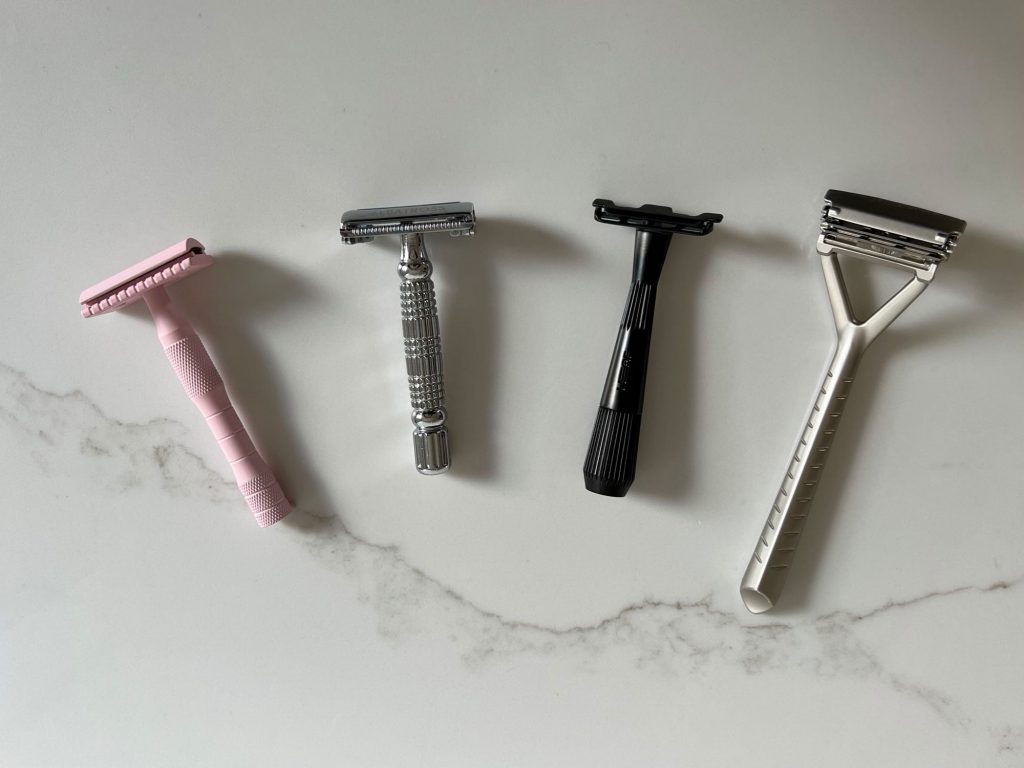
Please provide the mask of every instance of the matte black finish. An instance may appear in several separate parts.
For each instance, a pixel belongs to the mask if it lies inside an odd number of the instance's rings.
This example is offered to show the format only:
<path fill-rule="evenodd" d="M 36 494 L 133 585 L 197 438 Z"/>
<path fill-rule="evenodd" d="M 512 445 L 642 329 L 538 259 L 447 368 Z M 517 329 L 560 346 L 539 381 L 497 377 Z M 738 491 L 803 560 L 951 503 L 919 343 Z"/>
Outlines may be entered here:
<path fill-rule="evenodd" d="M 593 203 L 595 210 L 595 219 L 600 222 L 655 231 L 662 231 L 674 234 L 706 235 L 712 231 L 714 224 L 722 221 L 722 214 L 704 213 L 694 216 L 674 212 L 669 207 L 646 204 L 637 208 L 616 205 L 613 201 L 605 199 L 595 199 Z"/>
<path fill-rule="evenodd" d="M 657 286 L 673 234 L 707 235 L 711 232 L 715 223 L 722 221 L 722 215 L 706 213 L 696 216 L 673 213 L 671 208 L 653 205 L 631 208 L 617 205 L 610 200 L 598 199 L 594 201 L 595 220 L 636 228 L 632 279 L 584 466 L 585 485 L 589 491 L 608 496 L 624 496 L 634 480 L 649 352 L 652 335 Z"/>

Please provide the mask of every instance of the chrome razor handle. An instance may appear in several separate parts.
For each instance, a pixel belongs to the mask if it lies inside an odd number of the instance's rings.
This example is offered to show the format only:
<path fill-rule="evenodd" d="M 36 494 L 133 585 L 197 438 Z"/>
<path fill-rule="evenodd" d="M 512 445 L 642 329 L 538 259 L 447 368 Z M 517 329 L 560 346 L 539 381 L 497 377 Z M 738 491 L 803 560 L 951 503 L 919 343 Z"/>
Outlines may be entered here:
<path fill-rule="evenodd" d="M 818 248 L 837 332 L 837 346 L 831 362 L 818 388 L 798 444 L 741 582 L 740 593 L 745 606 L 753 613 L 761 613 L 774 607 L 781 595 L 812 505 L 813 499 L 851 389 L 857 367 L 863 353 L 875 338 L 924 291 L 934 275 L 935 265 L 912 270 L 915 276 L 866 321 L 858 322 L 854 317 L 836 253 L 825 241 L 819 240 Z"/>
<path fill-rule="evenodd" d="M 431 278 L 432 268 L 422 235 L 418 234 L 403 234 L 399 268 L 402 318 L 406 363 L 412 412 L 414 453 L 417 471 L 429 475 L 445 473 L 450 467 L 450 455 L 446 419 L 442 351 L 434 285 Z"/>

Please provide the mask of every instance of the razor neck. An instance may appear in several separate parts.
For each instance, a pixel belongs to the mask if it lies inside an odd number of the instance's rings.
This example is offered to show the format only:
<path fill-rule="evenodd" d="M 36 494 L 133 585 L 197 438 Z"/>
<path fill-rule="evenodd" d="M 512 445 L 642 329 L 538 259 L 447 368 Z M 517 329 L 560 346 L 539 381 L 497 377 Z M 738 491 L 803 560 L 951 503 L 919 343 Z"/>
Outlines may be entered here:
<path fill-rule="evenodd" d="M 194 329 L 180 310 L 175 306 L 166 290 L 161 285 L 145 291 L 143 298 L 153 318 L 158 335 L 162 343 L 166 346 L 194 333 Z"/>
<path fill-rule="evenodd" d="M 671 234 L 642 230 L 637 230 L 635 237 L 634 259 L 633 266 L 633 281 L 657 286 L 664 265 L 671 239 Z"/>
<path fill-rule="evenodd" d="M 826 243 L 824 238 L 820 238 L 818 245 L 826 287 L 840 345 L 850 347 L 850 351 L 855 354 L 863 351 L 917 299 L 929 285 L 937 268 L 936 264 L 908 269 L 914 274 L 909 280 L 868 318 L 861 320 L 855 316 L 838 257 L 842 251 Z"/>
<path fill-rule="evenodd" d="M 411 281 L 429 279 L 432 273 L 432 266 L 422 233 L 402 234 L 401 243 L 401 250 L 398 269 L 398 274 L 402 279 Z"/>

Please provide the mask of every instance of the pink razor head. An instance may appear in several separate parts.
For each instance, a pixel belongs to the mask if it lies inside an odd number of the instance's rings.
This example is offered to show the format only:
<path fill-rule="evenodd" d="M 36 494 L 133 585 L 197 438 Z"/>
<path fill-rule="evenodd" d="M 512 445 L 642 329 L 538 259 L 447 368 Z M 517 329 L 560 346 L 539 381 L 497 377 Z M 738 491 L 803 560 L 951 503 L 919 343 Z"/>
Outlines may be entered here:
<path fill-rule="evenodd" d="M 212 257 L 204 251 L 203 245 L 193 238 L 189 238 L 152 256 L 83 291 L 80 296 L 83 318 L 121 309 L 142 298 L 146 291 L 158 286 L 164 286 L 193 274 L 213 264 Z"/>
<path fill-rule="evenodd" d="M 201 340 L 182 313 L 173 304 L 164 287 L 213 264 L 213 260 L 199 241 L 189 238 L 81 292 L 82 315 L 87 318 L 122 308 L 140 299 L 145 301 L 153 317 L 166 355 L 188 395 L 203 415 L 230 464 L 239 488 L 260 526 L 266 527 L 284 518 L 292 509 L 274 475 L 256 449 L 231 403 L 225 386 Z"/>

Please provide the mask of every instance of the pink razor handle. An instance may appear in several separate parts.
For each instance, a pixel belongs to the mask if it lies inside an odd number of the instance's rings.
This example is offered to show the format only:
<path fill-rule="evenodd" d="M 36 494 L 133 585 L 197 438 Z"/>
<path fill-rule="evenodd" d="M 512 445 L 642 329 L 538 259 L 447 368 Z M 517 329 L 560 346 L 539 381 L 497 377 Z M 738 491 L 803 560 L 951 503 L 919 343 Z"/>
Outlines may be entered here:
<path fill-rule="evenodd" d="M 255 447 L 233 406 L 223 382 L 200 338 L 188 321 L 172 302 L 166 290 L 159 287 L 146 292 L 143 297 L 153 317 L 165 354 L 187 393 L 206 420 L 230 465 L 239 488 L 260 527 L 267 527 L 281 520 L 291 511 L 290 505 L 272 472 Z"/>
<path fill-rule="evenodd" d="M 157 332 L 169 361 L 187 393 L 204 417 L 229 462 L 239 488 L 260 527 L 269 527 L 289 514 L 291 507 L 273 473 L 258 453 L 231 402 L 223 381 L 198 335 L 183 314 L 172 302 L 164 286 L 211 264 L 212 260 L 198 241 L 189 239 L 84 292 L 82 296 L 83 315 L 87 317 L 123 307 L 139 298 L 143 298 L 155 321 Z"/>

